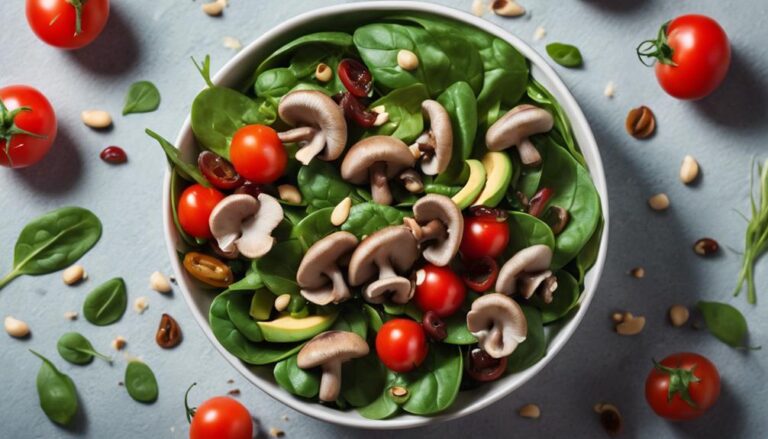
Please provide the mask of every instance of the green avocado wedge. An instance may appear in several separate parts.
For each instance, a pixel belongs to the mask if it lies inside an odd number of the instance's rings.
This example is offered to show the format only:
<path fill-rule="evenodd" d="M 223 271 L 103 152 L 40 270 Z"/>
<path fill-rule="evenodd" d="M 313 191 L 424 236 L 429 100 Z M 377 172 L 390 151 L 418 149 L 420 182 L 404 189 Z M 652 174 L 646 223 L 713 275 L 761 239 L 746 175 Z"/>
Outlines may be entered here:
<path fill-rule="evenodd" d="M 323 315 L 315 315 L 299 318 L 294 318 L 289 315 L 285 315 L 271 321 L 265 321 L 257 322 L 262 332 L 264 339 L 270 342 L 295 342 L 309 339 L 331 327 L 337 318 L 338 313 Z"/>
<path fill-rule="evenodd" d="M 505 152 L 488 152 L 483 157 L 481 162 L 486 172 L 486 181 L 483 190 L 472 205 L 480 206 L 496 207 L 504 197 L 512 177 L 513 171 L 513 167 L 512 162 Z"/>
<path fill-rule="evenodd" d="M 465 162 L 469 168 L 469 177 L 466 184 L 464 186 L 452 199 L 460 209 L 464 209 L 468 207 L 477 199 L 478 195 L 482 192 L 486 182 L 486 171 L 481 161 L 470 159 Z"/>

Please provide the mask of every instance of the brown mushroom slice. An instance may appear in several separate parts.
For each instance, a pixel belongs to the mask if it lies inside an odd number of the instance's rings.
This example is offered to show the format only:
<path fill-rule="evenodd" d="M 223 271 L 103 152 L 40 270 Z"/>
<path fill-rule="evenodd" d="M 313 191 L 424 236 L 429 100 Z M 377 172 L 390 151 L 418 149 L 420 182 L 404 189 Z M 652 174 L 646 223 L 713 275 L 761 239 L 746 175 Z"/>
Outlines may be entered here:
<path fill-rule="evenodd" d="M 405 143 L 394 137 L 378 135 L 366 138 L 358 142 L 349 149 L 341 165 L 341 177 L 354 184 L 363 184 L 370 181 L 373 200 L 377 203 L 387 205 L 393 203 L 388 181 L 396 176 L 405 169 L 413 167 L 415 160 Z"/>
<path fill-rule="evenodd" d="M 506 357 L 513 353 L 519 344 L 526 340 L 527 332 L 527 321 L 523 312 L 519 305 L 511 297 L 498 293 L 492 293 L 481 296 L 473 302 L 471 308 L 466 317 L 467 329 L 477 338 L 479 346 L 494 358 Z"/>
<path fill-rule="evenodd" d="M 554 124 L 554 118 L 547 110 L 528 104 L 521 104 L 511 109 L 491 126 L 486 133 L 486 144 L 489 150 L 498 151 L 506 149 L 512 146 L 516 146 L 523 164 L 529 166 L 537 166 L 541 161 L 541 155 L 530 140 L 530 136 L 550 131 Z"/>
<path fill-rule="evenodd" d="M 258 258 L 269 252 L 275 240 L 271 235 L 272 232 L 283 219 L 283 212 L 282 208 L 276 199 L 266 194 L 259 194 L 258 199 L 246 194 L 234 194 L 226 197 L 216 205 L 209 218 L 209 227 L 219 247 L 225 252 L 237 250 L 244 256 L 250 258 Z"/>
<path fill-rule="evenodd" d="M 308 369 L 316 367 L 322 367 L 319 395 L 319 400 L 327 402 L 337 401 L 341 388 L 342 370 L 342 363 L 355 358 L 363 357 L 369 353 L 369 347 L 365 340 L 353 332 L 339 331 L 327 331 L 317 335 L 305 344 L 299 352 L 297 358 L 297 366 L 303 369 Z"/>
<path fill-rule="evenodd" d="M 425 122 L 429 122 L 429 128 L 422 133 L 410 148 L 419 158 L 421 171 L 427 175 L 435 175 L 445 170 L 450 162 L 453 148 L 453 134 L 450 116 L 443 106 L 435 100 L 426 100 L 422 102 L 422 112 Z"/>
<path fill-rule="evenodd" d="M 411 269 L 419 255 L 416 240 L 408 228 L 403 226 L 390 226 L 373 233 L 361 242 L 352 254 L 348 269 L 350 286 L 359 286 L 371 281 L 363 290 L 363 298 L 373 303 L 381 303 L 389 297 L 394 303 L 407 303 L 412 296 L 414 289 L 411 280 L 398 273 L 404 273 Z"/>
<path fill-rule="evenodd" d="M 300 148 L 296 154 L 296 159 L 303 164 L 307 164 L 316 156 L 322 160 L 331 161 L 340 157 L 344 150 L 347 140 L 347 126 L 343 111 L 330 97 L 321 92 L 313 90 L 299 90 L 288 93 L 282 98 L 278 107 L 278 114 L 283 121 L 296 128 L 278 134 L 283 143 L 300 143 Z"/>
<path fill-rule="evenodd" d="M 428 194 L 417 201 L 413 206 L 414 218 L 406 220 L 405 224 L 411 229 L 422 248 L 424 258 L 431 263 L 438 266 L 447 266 L 458 251 L 463 234 L 464 224 L 464 219 L 461 211 L 451 198 L 436 194 Z"/>
<path fill-rule="evenodd" d="M 499 272 L 495 287 L 496 292 L 508 295 L 519 293 L 526 299 L 530 298 L 539 288 L 546 281 L 546 289 L 552 289 L 553 285 L 548 279 L 554 277 L 549 268 L 551 264 L 553 253 L 547 245 L 534 245 L 519 251 L 502 266 Z M 544 296 L 553 292 L 553 290 L 548 292 L 542 291 Z M 557 286 L 555 277 L 554 288 L 555 290 Z"/>
<path fill-rule="evenodd" d="M 317 305 L 326 305 L 330 303 L 340 303 L 350 298 L 351 294 L 344 278 L 340 262 L 350 255 L 357 245 L 359 240 L 352 234 L 344 231 L 339 231 L 325 237 L 314 243 L 305 254 L 297 271 L 296 280 L 300 288 L 301 295 L 309 301 Z"/>

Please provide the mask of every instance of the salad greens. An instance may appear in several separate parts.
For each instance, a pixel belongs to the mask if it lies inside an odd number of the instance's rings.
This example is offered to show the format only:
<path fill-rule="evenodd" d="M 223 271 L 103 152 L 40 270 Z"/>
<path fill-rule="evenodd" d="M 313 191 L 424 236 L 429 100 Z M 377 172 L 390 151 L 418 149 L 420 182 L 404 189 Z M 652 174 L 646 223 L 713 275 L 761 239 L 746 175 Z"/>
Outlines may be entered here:
<path fill-rule="evenodd" d="M 572 45 L 561 43 L 551 43 L 546 46 L 546 50 L 548 54 L 554 61 L 563 66 L 572 68 L 581 66 L 583 62 L 582 56 L 578 48 Z"/>
<path fill-rule="evenodd" d="M 127 307 L 127 296 L 125 283 L 122 278 L 113 278 L 98 286 L 87 295 L 83 307 L 83 315 L 89 322 L 95 325 L 102 326 L 109 325 L 119 320 L 123 315 Z"/>
<path fill-rule="evenodd" d="M 125 372 L 125 376 L 124 380 L 126 389 L 131 397 L 136 401 L 144 403 L 152 403 L 158 398 L 158 384 L 154 374 L 150 368 L 144 362 L 133 360 L 128 362 Z"/>
<path fill-rule="evenodd" d="M 91 343 L 86 337 L 79 333 L 75 332 L 69 332 L 62 335 L 57 342 L 57 349 L 62 358 L 71 363 L 81 365 L 90 363 L 95 357 L 111 363 L 111 358 L 96 351 Z"/>
<path fill-rule="evenodd" d="M 30 350 L 30 352 L 42 360 L 42 364 L 39 370 L 36 381 L 37 390 L 41 407 L 48 418 L 58 424 L 65 426 L 70 424 L 76 415 L 78 410 L 78 402 L 77 391 L 71 378 L 57 369 L 51 361 L 34 351 Z"/>
<path fill-rule="evenodd" d="M 155 85 L 148 81 L 138 81 L 131 85 L 125 99 L 125 103 L 122 113 L 124 115 L 135 113 L 143 113 L 155 111 L 159 107 L 161 99 L 159 91 Z"/>
<path fill-rule="evenodd" d="M 761 166 L 758 162 L 757 167 L 759 202 L 755 199 L 754 170 L 750 169 L 750 211 L 751 217 L 748 222 L 745 238 L 745 247 L 743 255 L 742 267 L 740 271 L 737 286 L 733 295 L 739 295 L 746 281 L 747 291 L 747 301 L 751 304 L 756 304 L 757 298 L 754 276 L 754 267 L 756 263 L 768 250 L 768 160 Z M 752 168 L 756 167 L 753 162 Z"/>

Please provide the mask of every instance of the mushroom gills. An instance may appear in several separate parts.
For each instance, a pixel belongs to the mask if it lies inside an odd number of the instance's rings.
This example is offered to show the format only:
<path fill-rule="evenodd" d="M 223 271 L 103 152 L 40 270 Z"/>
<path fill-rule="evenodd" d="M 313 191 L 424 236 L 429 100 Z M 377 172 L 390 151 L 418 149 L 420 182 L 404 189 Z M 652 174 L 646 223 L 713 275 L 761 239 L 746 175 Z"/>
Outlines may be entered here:
<path fill-rule="evenodd" d="M 522 163 L 527 166 L 537 166 L 541 161 L 541 155 L 529 138 L 534 135 L 550 131 L 554 125 L 554 119 L 551 113 L 544 109 L 528 104 L 521 104 L 511 109 L 495 122 L 486 132 L 486 145 L 490 151 L 499 151 L 516 145 Z"/>
<path fill-rule="evenodd" d="M 297 143 L 299 148 L 295 155 L 296 160 L 307 166 L 315 156 L 322 152 L 326 142 L 326 137 L 323 132 L 311 127 L 300 127 L 278 134 L 282 143 Z"/>
<path fill-rule="evenodd" d="M 347 140 L 347 126 L 342 109 L 328 96 L 321 92 L 313 90 L 297 90 L 283 96 L 278 107 L 278 114 L 283 121 L 296 128 L 277 134 L 283 143 L 300 143 L 300 148 L 296 154 L 296 159 L 306 166 L 316 156 L 322 160 L 331 161 L 340 157 L 344 150 Z"/>

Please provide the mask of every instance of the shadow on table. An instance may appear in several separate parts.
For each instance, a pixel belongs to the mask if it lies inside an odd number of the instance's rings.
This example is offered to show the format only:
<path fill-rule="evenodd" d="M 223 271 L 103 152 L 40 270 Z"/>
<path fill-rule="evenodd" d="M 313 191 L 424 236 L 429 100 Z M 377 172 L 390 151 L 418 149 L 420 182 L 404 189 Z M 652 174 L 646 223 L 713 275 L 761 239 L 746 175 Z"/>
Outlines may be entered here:
<path fill-rule="evenodd" d="M 707 413 L 697 420 L 690 422 L 671 423 L 672 429 L 681 437 L 696 439 L 708 437 L 717 437 L 718 433 L 723 435 L 718 437 L 729 437 L 736 438 L 743 437 L 742 432 L 746 423 L 743 417 L 744 409 L 743 405 L 738 396 L 733 394 L 729 389 L 728 382 L 723 380 L 721 394 L 716 404 L 711 410 L 715 413 L 720 413 L 725 416 L 711 416 Z"/>
<path fill-rule="evenodd" d="M 121 12 L 119 5 L 113 2 L 111 8 L 109 20 L 101 35 L 91 44 L 83 49 L 68 52 L 65 54 L 93 73 L 101 75 L 116 76 L 129 72 L 136 66 L 140 56 L 139 42 L 134 30 L 129 26 Z"/>
<path fill-rule="evenodd" d="M 655 2 L 652 0 L 584 0 L 585 3 L 596 8 L 606 10 L 613 12 L 627 12 L 641 8 L 648 8 Z"/>
<path fill-rule="evenodd" d="M 68 191 L 77 184 L 81 176 L 83 164 L 81 153 L 65 126 L 60 125 L 55 142 L 48 153 L 42 161 L 32 166 L 14 171 L 14 176 L 37 192 L 52 194 L 60 194 Z"/>

